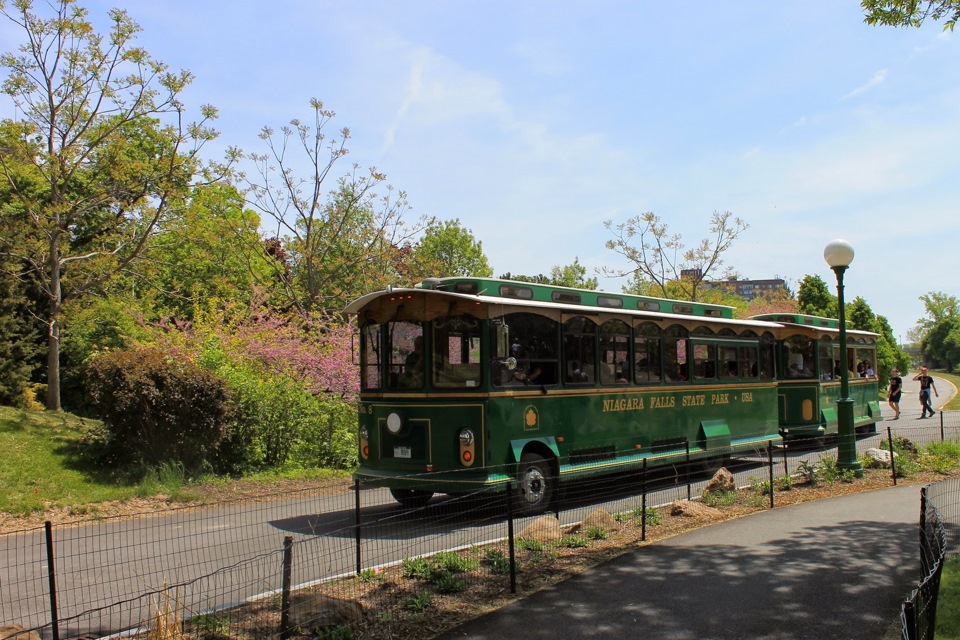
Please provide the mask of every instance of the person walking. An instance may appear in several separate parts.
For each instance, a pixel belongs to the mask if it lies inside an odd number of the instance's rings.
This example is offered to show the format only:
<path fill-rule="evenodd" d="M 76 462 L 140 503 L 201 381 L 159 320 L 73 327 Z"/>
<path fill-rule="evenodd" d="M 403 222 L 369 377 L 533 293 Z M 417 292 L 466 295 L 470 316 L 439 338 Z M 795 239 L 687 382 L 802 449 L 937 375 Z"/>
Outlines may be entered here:
<path fill-rule="evenodd" d="M 920 390 L 919 397 L 922 408 L 920 419 L 926 418 L 928 410 L 931 418 L 936 414 L 931 403 L 931 391 L 939 397 L 932 377 L 928 375 L 928 368 L 922 367 L 920 373 L 912 379 L 920 382 Z"/>
<path fill-rule="evenodd" d="M 895 415 L 891 420 L 898 420 L 900 416 L 900 411 L 899 404 L 902 393 L 902 379 L 899 374 L 898 369 L 894 368 L 891 372 L 890 381 L 888 391 L 888 405 L 894 410 Z"/>

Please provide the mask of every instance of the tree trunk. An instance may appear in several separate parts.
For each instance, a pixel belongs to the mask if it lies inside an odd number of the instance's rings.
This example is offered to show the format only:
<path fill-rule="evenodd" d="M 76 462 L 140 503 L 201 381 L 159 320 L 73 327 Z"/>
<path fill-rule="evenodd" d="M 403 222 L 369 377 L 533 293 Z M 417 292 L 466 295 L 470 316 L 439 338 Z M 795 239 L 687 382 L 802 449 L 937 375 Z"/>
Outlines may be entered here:
<path fill-rule="evenodd" d="M 52 411 L 61 411 L 60 390 L 60 373 L 59 360 L 60 330 L 59 321 L 55 318 L 51 318 L 49 325 L 48 342 L 48 378 L 47 383 L 46 406 L 47 410 Z"/>
<path fill-rule="evenodd" d="M 48 353 L 47 358 L 48 372 L 46 402 L 46 408 L 50 411 L 61 411 L 59 354 L 60 340 L 60 327 L 59 320 L 62 308 L 61 267 L 58 240 L 58 234 L 53 234 L 50 244 L 49 271 L 49 284 Z"/>

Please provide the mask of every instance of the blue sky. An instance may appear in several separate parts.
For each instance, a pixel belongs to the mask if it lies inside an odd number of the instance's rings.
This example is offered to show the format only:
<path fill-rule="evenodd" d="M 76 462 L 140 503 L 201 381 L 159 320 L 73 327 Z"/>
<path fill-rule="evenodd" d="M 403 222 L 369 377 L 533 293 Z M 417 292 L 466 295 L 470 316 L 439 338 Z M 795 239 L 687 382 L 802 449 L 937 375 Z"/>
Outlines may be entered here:
<path fill-rule="evenodd" d="M 602 0 L 591 2 L 487 1 L 327 1 L 84 1 L 97 25 L 111 6 L 125 7 L 144 29 L 139 41 L 157 58 L 197 75 L 184 97 L 189 108 L 209 103 L 219 107 L 220 143 L 263 152 L 259 130 L 311 115 L 307 102 L 315 96 L 338 115 L 333 125 L 352 129 L 349 161 L 380 168 L 395 187 L 406 191 L 415 213 L 460 219 L 481 241 L 495 273 L 544 273 L 577 257 L 587 268 L 626 266 L 603 244 L 610 236 L 602 224 L 652 210 L 691 246 L 707 235 L 711 211 L 730 211 L 751 225 L 726 256 L 726 263 L 748 278 L 785 277 L 794 288 L 806 273 L 836 283 L 821 254 L 826 243 L 839 236 L 853 243 L 857 255 L 846 277 L 846 297 L 863 296 L 903 337 L 924 311 L 918 296 L 933 290 L 957 295 L 953 268 L 960 224 L 956 191 L 960 175 L 960 74 L 958 37 L 933 24 L 909 30 L 865 26 L 856 0 L 673 2 Z M 15 33 L 3 23 L 0 38 L 7 51 Z M 603 288 L 618 289 L 622 281 L 602 280 Z"/>

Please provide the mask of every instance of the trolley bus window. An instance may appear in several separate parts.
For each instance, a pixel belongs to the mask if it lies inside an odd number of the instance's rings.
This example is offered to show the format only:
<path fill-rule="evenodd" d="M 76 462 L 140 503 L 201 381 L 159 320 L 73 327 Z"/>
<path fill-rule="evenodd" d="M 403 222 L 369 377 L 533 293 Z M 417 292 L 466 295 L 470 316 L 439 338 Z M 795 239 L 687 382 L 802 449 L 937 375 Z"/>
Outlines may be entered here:
<path fill-rule="evenodd" d="M 870 370 L 874 371 L 874 378 L 875 376 L 876 353 L 873 346 L 865 346 L 862 344 L 857 344 L 856 349 L 856 369 L 858 377 L 867 377 L 867 371 Z"/>
<path fill-rule="evenodd" d="M 578 316 L 565 321 L 563 327 L 563 352 L 565 379 L 568 383 L 579 384 L 592 384 L 596 382 L 596 323 L 588 318 L 582 316 Z"/>
<path fill-rule="evenodd" d="M 738 347 L 739 355 L 740 378 L 755 378 L 759 377 L 758 352 L 758 347 L 753 345 L 742 345 Z"/>
<path fill-rule="evenodd" d="M 636 326 L 634 330 L 634 378 L 636 382 L 641 384 L 661 382 L 661 345 L 660 330 L 658 326 L 650 321 Z"/>
<path fill-rule="evenodd" d="M 839 345 L 834 343 L 828 338 L 821 338 L 818 344 L 819 362 L 819 376 L 822 381 L 831 381 L 840 374 L 839 367 L 840 360 L 839 353 Z"/>
<path fill-rule="evenodd" d="M 815 343 L 810 337 L 801 335 L 794 335 L 787 338 L 783 341 L 781 356 L 781 363 L 784 378 L 803 379 L 815 378 L 814 361 L 815 354 L 814 349 Z"/>
<path fill-rule="evenodd" d="M 509 356 L 516 359 L 516 367 L 512 371 L 507 367 L 504 359 L 493 357 L 491 375 L 494 386 L 513 386 L 529 384 L 548 385 L 556 384 L 558 367 L 558 323 L 553 319 L 534 313 L 520 312 L 504 315 L 501 324 L 509 327 Z M 498 328 L 495 323 L 491 323 L 492 340 L 496 339 Z"/>
<path fill-rule="evenodd" d="M 424 384 L 425 356 L 423 341 L 423 327 L 420 323 L 404 321 L 388 323 L 388 351 L 390 359 L 388 387 L 396 389 L 422 389 Z"/>
<path fill-rule="evenodd" d="M 628 360 L 629 356 L 628 350 L 630 335 L 630 328 L 625 322 L 618 320 L 610 320 L 600 326 L 600 384 L 625 384 L 629 382 L 630 369 Z"/>
<path fill-rule="evenodd" d="M 666 380 L 670 382 L 685 382 L 689 380 L 689 373 L 687 348 L 688 342 L 686 329 L 679 325 L 673 325 L 665 331 L 664 344 L 664 372 Z"/>
<path fill-rule="evenodd" d="M 380 332 L 380 324 L 368 324 L 361 331 L 361 383 L 363 389 L 379 389 L 381 385 Z"/>
<path fill-rule="evenodd" d="M 771 333 L 766 332 L 760 337 L 759 365 L 760 363 L 759 378 L 766 380 L 772 380 L 775 376 L 775 338 Z"/>
<path fill-rule="evenodd" d="M 725 379 L 737 378 L 740 377 L 740 369 L 739 364 L 738 351 L 736 346 L 718 345 L 718 361 L 720 362 L 719 377 Z"/>
<path fill-rule="evenodd" d="M 433 321 L 433 385 L 443 388 L 463 388 L 479 386 L 481 378 L 480 361 L 480 321 L 471 315 L 460 315 L 438 318 Z"/>
<path fill-rule="evenodd" d="M 716 346 L 713 344 L 701 344 L 693 344 L 694 366 L 694 375 L 696 380 L 714 379 L 717 377 L 716 366 Z"/>

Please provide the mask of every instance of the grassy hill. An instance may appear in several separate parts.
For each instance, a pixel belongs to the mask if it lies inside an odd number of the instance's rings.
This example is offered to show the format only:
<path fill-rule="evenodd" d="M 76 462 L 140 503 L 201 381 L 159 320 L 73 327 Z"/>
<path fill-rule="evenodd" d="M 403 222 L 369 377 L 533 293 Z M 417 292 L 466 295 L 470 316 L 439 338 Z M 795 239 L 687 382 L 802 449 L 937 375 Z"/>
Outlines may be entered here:
<path fill-rule="evenodd" d="M 138 483 L 124 483 L 110 477 L 108 470 L 98 469 L 80 455 L 82 438 L 89 437 L 91 423 L 68 413 L 52 413 L 41 411 L 26 411 L 0 406 L 0 449 L 3 453 L 3 462 L 0 466 L 0 511 L 20 516 L 50 506 L 75 506 L 136 496 L 141 490 Z"/>

